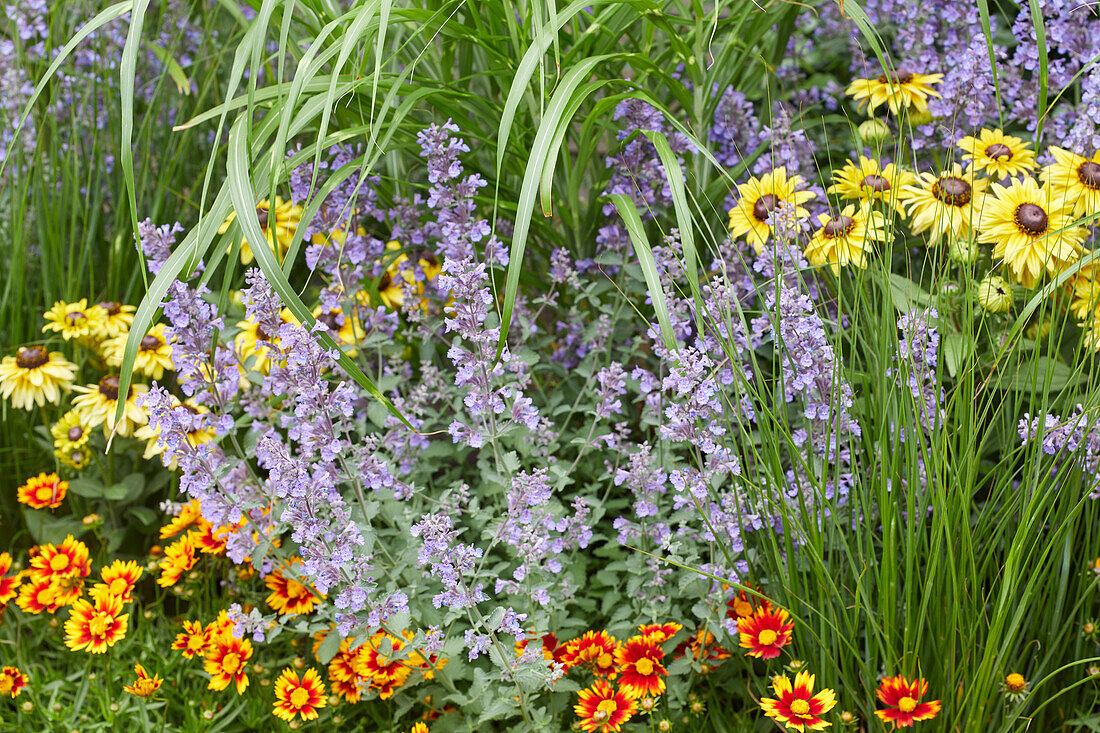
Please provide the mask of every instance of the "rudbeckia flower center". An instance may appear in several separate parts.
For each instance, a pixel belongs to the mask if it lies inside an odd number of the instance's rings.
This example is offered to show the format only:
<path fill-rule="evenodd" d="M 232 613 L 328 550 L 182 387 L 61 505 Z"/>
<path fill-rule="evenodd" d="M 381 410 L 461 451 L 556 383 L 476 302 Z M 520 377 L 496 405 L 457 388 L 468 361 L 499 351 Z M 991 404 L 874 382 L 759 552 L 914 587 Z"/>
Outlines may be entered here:
<path fill-rule="evenodd" d="M 269 210 L 265 207 L 257 207 L 256 213 L 261 229 L 265 229 L 268 227 L 269 215 Z"/>
<path fill-rule="evenodd" d="M 777 633 L 770 629 L 766 629 L 761 631 L 758 637 L 758 640 L 761 646 L 769 646 L 774 644 L 777 638 Z"/>
<path fill-rule="evenodd" d="M 68 440 L 74 442 L 82 438 L 84 432 L 82 427 L 78 426 L 72 426 L 67 432 L 67 436 Z"/>
<path fill-rule="evenodd" d="M 757 199 L 753 206 L 752 210 L 754 218 L 761 222 L 765 222 L 770 214 L 776 209 L 779 203 L 779 197 L 773 194 L 764 194 Z"/>
<path fill-rule="evenodd" d="M 19 350 L 16 357 L 16 363 L 19 368 L 28 370 L 40 367 L 49 362 L 49 355 L 45 347 L 35 346 L 23 348 Z"/>
<path fill-rule="evenodd" d="M 877 80 L 881 83 L 886 84 L 897 84 L 902 85 L 910 83 L 915 75 L 903 69 L 898 69 L 895 74 L 885 73 L 879 76 Z"/>
<path fill-rule="evenodd" d="M 109 401 L 116 401 L 119 396 L 119 378 L 113 375 L 109 375 L 100 380 L 98 387 L 100 394 Z M 132 394 L 132 386 L 128 391 L 127 398 Z"/>
<path fill-rule="evenodd" d="M 221 665 L 224 672 L 228 674 L 233 674 L 237 672 L 241 665 L 240 656 L 234 653 L 229 653 L 224 657 Z"/>
<path fill-rule="evenodd" d="M 92 636 L 99 637 L 104 636 L 107 630 L 107 619 L 106 615 L 99 613 L 92 618 L 89 623 L 89 631 Z"/>
<path fill-rule="evenodd" d="M 917 706 L 916 700 L 910 697 L 902 697 L 898 703 L 898 709 L 906 713 L 912 712 Z"/>
<path fill-rule="evenodd" d="M 1100 189 L 1100 164 L 1093 161 L 1085 161 L 1077 168 L 1078 177 L 1081 183 L 1087 187 L 1093 189 Z"/>
<path fill-rule="evenodd" d="M 290 701 L 293 706 L 297 708 L 303 707 L 310 700 L 310 694 L 304 687 L 298 687 L 290 694 Z"/>
<path fill-rule="evenodd" d="M 865 188 L 869 188 L 873 191 L 879 193 L 886 191 L 890 189 L 890 181 L 884 176 L 877 174 L 869 174 L 863 178 L 860 185 Z"/>
<path fill-rule="evenodd" d="M 86 318 L 86 314 L 82 311 L 72 311 L 67 313 L 65 317 L 70 324 L 75 326 Z"/>
<path fill-rule="evenodd" d="M 143 337 L 140 343 L 140 349 L 151 351 L 158 349 L 162 344 L 161 338 L 153 334 L 150 334 Z"/>
<path fill-rule="evenodd" d="M 1009 160 L 1013 157 L 1012 150 L 1006 145 L 1002 143 L 995 143 L 988 146 L 985 150 L 986 156 L 994 160 L 1002 158 Z"/>
<path fill-rule="evenodd" d="M 790 711 L 796 715 L 803 716 L 809 713 L 810 709 L 808 701 L 801 699 L 795 699 L 790 705 Z"/>
<path fill-rule="evenodd" d="M 1025 203 L 1018 206 L 1015 213 L 1015 221 L 1020 231 L 1033 236 L 1039 235 L 1046 232 L 1048 225 L 1048 217 L 1045 211 L 1038 205 L 1031 203 Z"/>
<path fill-rule="evenodd" d="M 828 238 L 836 238 L 847 234 L 854 227 L 854 218 L 842 215 L 831 220 L 823 225 L 823 233 Z"/>
<path fill-rule="evenodd" d="M 943 176 L 932 186 L 932 193 L 935 198 L 947 205 L 961 207 L 970 203 L 972 195 L 971 185 L 963 179 L 955 176 Z"/>
<path fill-rule="evenodd" d="M 654 667 L 652 660 L 643 657 L 637 661 L 635 666 L 638 673 L 645 676 L 653 675 Z"/>
<path fill-rule="evenodd" d="M 127 590 L 128 584 L 126 580 L 122 578 L 116 578 L 109 584 L 109 590 L 112 595 L 120 596 Z"/>
<path fill-rule="evenodd" d="M 55 554 L 50 561 L 50 566 L 53 571 L 61 571 L 70 566 L 70 560 L 68 556 L 63 554 Z"/>
<path fill-rule="evenodd" d="M 320 314 L 317 318 L 318 321 L 325 324 L 331 331 L 339 330 L 340 324 L 337 322 L 338 314 L 334 312 L 331 311 Z"/>
<path fill-rule="evenodd" d="M 121 307 L 118 302 L 108 301 L 100 302 L 97 304 L 106 311 L 109 317 L 117 315 L 121 312 Z"/>

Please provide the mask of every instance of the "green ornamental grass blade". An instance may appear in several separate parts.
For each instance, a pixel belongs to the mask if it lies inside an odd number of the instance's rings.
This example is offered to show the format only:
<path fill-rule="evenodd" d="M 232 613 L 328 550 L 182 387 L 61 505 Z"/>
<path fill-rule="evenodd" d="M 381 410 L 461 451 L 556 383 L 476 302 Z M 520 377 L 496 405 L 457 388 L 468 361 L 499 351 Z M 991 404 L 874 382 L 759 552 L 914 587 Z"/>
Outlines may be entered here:
<path fill-rule="evenodd" d="M 613 203 L 624 222 L 630 236 L 637 258 L 645 279 L 661 331 L 662 339 L 669 350 L 674 351 L 678 348 L 673 331 L 662 284 L 638 211 L 633 201 L 624 194 L 611 194 L 608 199 Z"/>
<path fill-rule="evenodd" d="M 134 234 L 140 252 L 140 237 L 138 233 L 138 220 L 133 164 L 133 148 L 132 139 L 134 108 L 134 92 L 137 54 L 141 41 L 141 33 L 149 0 L 135 0 L 131 14 L 130 25 L 125 43 L 120 66 L 120 98 L 122 115 L 121 132 L 120 162 L 125 182 L 128 202 Z M 145 268 L 141 267 L 141 274 L 147 286 L 145 279 Z"/>

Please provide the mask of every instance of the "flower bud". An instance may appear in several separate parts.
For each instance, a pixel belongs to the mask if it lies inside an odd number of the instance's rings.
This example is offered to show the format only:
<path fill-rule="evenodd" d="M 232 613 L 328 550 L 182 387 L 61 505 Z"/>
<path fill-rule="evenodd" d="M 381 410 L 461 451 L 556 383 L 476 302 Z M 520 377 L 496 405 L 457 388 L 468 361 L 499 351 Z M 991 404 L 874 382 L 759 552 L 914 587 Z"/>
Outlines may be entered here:
<path fill-rule="evenodd" d="M 1011 287 L 1007 281 L 998 276 L 990 275 L 981 281 L 977 288 L 977 301 L 982 308 L 991 313 L 1005 313 L 1012 307 L 1015 297 Z"/>
<path fill-rule="evenodd" d="M 866 145 L 875 146 L 890 140 L 892 136 L 889 126 L 881 120 L 876 118 L 872 118 L 863 122 L 858 126 L 857 131 L 860 138 Z"/>

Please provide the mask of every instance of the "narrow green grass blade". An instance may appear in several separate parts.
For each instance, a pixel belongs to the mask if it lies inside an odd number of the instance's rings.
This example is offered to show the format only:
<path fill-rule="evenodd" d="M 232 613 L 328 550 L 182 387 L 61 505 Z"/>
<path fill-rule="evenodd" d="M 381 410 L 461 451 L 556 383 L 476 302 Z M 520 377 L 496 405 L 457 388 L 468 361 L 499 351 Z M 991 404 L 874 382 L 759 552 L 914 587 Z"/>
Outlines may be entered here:
<path fill-rule="evenodd" d="M 630 236 L 640 266 L 647 284 L 664 343 L 670 350 L 675 351 L 677 346 L 670 319 L 663 289 L 652 252 L 645 234 L 643 225 L 634 202 L 624 194 L 612 194 L 608 198 L 614 205 L 622 218 Z"/>
<path fill-rule="evenodd" d="M 137 54 L 141 41 L 141 34 L 149 0 L 135 0 L 131 14 L 130 25 L 124 47 L 120 68 L 121 137 L 120 162 L 125 183 L 132 225 L 139 252 L 141 251 L 133 165 L 133 144 L 132 140 L 134 109 L 134 94 Z M 142 264 L 141 273 L 144 284 L 148 287 L 143 255 L 138 255 Z"/>
<path fill-rule="evenodd" d="M 1035 135 L 1035 142 L 1038 147 L 1042 138 L 1044 121 L 1047 114 L 1048 81 L 1048 49 L 1046 41 L 1042 9 L 1038 0 L 1029 0 L 1031 15 L 1035 31 L 1039 64 L 1038 75 L 1039 89 L 1037 111 L 1037 125 Z"/>

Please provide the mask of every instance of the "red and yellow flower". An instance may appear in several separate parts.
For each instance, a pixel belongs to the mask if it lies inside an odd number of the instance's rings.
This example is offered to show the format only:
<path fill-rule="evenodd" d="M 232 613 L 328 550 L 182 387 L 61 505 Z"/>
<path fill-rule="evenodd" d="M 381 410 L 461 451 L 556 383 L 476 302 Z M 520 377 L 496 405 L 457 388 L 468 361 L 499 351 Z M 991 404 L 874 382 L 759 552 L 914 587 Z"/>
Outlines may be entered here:
<path fill-rule="evenodd" d="M 5 666 L 0 671 L 0 696 L 6 696 L 13 699 L 19 695 L 24 687 L 28 684 L 28 676 L 20 671 L 17 667 L 11 666 Z"/>
<path fill-rule="evenodd" d="M 656 638 L 648 636 L 634 636 L 615 650 L 615 663 L 618 668 L 620 689 L 630 698 L 655 697 L 663 693 L 665 689 L 665 683 L 662 678 L 668 674 L 662 662 L 664 654 Z"/>
<path fill-rule="evenodd" d="M 159 564 L 161 573 L 157 580 L 158 585 L 165 587 L 170 587 L 179 581 L 180 577 L 194 566 L 197 560 L 194 540 L 190 532 L 165 548 L 164 557 Z"/>
<path fill-rule="evenodd" d="M 591 733 L 618 733 L 622 726 L 637 712 L 637 702 L 622 691 L 614 689 L 605 679 L 597 679 L 592 686 L 580 692 L 574 710 L 579 719 L 578 723 L 581 730 Z"/>
<path fill-rule="evenodd" d="M 16 573 L 10 577 L 6 575 L 10 569 L 12 564 L 12 559 L 10 554 L 6 552 L 0 552 L 0 612 L 1 614 L 10 601 L 17 596 L 22 580 L 22 573 Z"/>
<path fill-rule="evenodd" d="M 658 644 L 662 644 L 670 639 L 683 628 L 682 625 L 674 622 L 668 622 L 661 624 L 647 624 L 639 626 L 639 631 L 641 635 L 651 638 Z"/>
<path fill-rule="evenodd" d="M 137 678 L 132 684 L 122 687 L 124 691 L 139 697 L 146 698 L 150 697 L 161 685 L 163 681 L 158 675 L 149 676 L 147 672 L 141 664 L 135 664 L 134 668 Z"/>
<path fill-rule="evenodd" d="M 53 508 L 59 507 L 64 499 L 68 489 L 68 482 L 62 481 L 56 473 L 41 473 L 37 476 L 28 478 L 25 484 L 18 487 L 16 500 L 34 509 Z"/>
<path fill-rule="evenodd" d="M 911 727 L 916 722 L 933 719 L 941 709 L 940 700 L 922 701 L 928 687 L 926 679 L 916 678 L 911 682 L 902 675 L 882 679 L 876 694 L 881 703 L 887 707 L 874 712 L 883 722 L 891 722 L 897 727 Z"/>
<path fill-rule="evenodd" d="M 30 574 L 35 579 L 78 578 L 88 577 L 91 570 L 88 547 L 69 534 L 60 545 L 47 544 L 40 546 L 30 559 Z"/>
<path fill-rule="evenodd" d="M 769 601 L 747 592 L 743 589 L 727 600 L 727 617 L 734 619 L 750 618 L 757 610 L 767 610 L 771 609 L 771 605 Z"/>
<path fill-rule="evenodd" d="M 160 539 L 167 539 L 173 537 L 202 519 L 199 501 L 193 498 L 191 501 L 183 505 L 175 516 L 165 525 L 160 529 L 159 533 Z"/>
<path fill-rule="evenodd" d="M 282 615 L 309 614 L 316 604 L 320 603 L 320 598 L 310 587 L 292 578 L 285 577 L 285 569 L 281 568 L 275 570 L 264 578 L 265 586 L 272 591 L 267 597 L 266 601 L 270 607 Z M 292 558 L 286 565 L 287 570 L 300 562 L 300 558 Z"/>
<path fill-rule="evenodd" d="M 32 578 L 28 582 L 19 587 L 16 605 L 27 614 L 39 614 L 44 612 L 53 613 L 63 605 L 58 602 L 59 596 L 59 588 L 51 578 Z"/>
<path fill-rule="evenodd" d="M 222 631 L 213 636 L 206 653 L 204 663 L 204 670 L 212 676 L 207 688 L 214 690 L 225 690 L 231 683 L 235 684 L 238 694 L 243 694 L 249 683 L 247 675 L 247 662 L 252 656 L 253 650 L 250 640 L 235 638 L 230 631 Z"/>
<path fill-rule="evenodd" d="M 73 651 L 83 650 L 95 654 L 101 654 L 125 636 L 128 626 L 128 614 L 122 614 L 122 602 L 119 597 L 108 595 L 97 599 L 94 605 L 83 599 L 77 600 L 73 605 L 69 619 L 65 622 L 66 644 Z"/>
<path fill-rule="evenodd" d="M 781 609 L 766 609 L 760 608 L 752 616 L 738 621 L 738 627 L 741 647 L 749 650 L 745 655 L 767 660 L 778 657 L 783 647 L 790 643 L 793 635 L 794 622 L 788 622 L 788 613 Z"/>
<path fill-rule="evenodd" d="M 192 659 L 197 656 L 204 657 L 210 638 L 210 633 L 200 622 L 196 621 L 185 620 L 182 625 L 183 631 L 177 634 L 172 645 L 173 650 L 181 651 L 183 656 L 188 659 Z"/>
<path fill-rule="evenodd" d="M 773 691 L 777 698 L 762 698 L 760 703 L 765 715 L 783 724 L 789 729 L 802 733 L 806 730 L 817 730 L 832 725 L 821 717 L 836 705 L 835 691 L 825 688 L 815 695 L 813 691 L 815 678 L 810 672 L 802 671 L 796 675 L 793 685 L 790 679 L 784 675 L 776 675 L 773 679 Z"/>
<path fill-rule="evenodd" d="M 326 703 L 325 687 L 316 670 L 312 668 L 305 670 L 300 678 L 292 669 L 286 668 L 275 682 L 275 692 L 274 715 L 289 722 L 298 714 L 304 720 L 312 720 L 318 717 L 318 709 L 325 707 Z"/>
<path fill-rule="evenodd" d="M 143 569 L 134 561 L 115 560 L 112 564 L 101 570 L 102 583 L 96 584 L 92 589 L 91 593 L 94 599 L 100 595 L 109 595 L 118 596 L 125 604 L 133 601 L 132 592 L 143 573 Z"/>
<path fill-rule="evenodd" d="M 588 668 L 596 674 L 614 679 L 617 673 L 615 665 L 615 654 L 619 645 L 615 639 L 605 631 L 587 631 L 580 637 L 567 642 L 561 659 L 567 670 L 578 666 Z"/>

